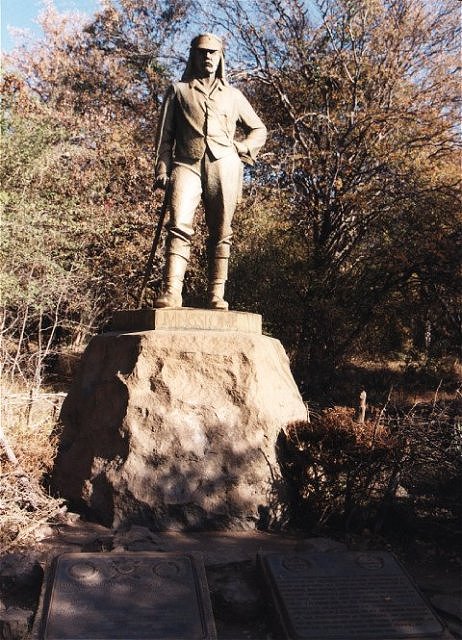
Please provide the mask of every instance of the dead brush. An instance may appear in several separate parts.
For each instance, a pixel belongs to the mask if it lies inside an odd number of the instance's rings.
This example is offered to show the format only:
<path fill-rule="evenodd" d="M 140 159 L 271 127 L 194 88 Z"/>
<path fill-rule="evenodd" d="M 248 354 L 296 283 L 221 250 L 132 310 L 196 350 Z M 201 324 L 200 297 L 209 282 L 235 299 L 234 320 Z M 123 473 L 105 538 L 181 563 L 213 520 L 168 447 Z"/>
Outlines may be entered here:
<path fill-rule="evenodd" d="M 392 509 L 399 486 L 403 488 L 402 494 L 418 495 L 423 488 L 436 502 L 450 484 L 455 485 L 462 480 L 462 458 L 461 399 L 459 395 L 451 401 L 438 401 L 436 395 L 433 403 L 421 403 L 408 407 L 395 407 L 390 401 L 371 419 L 361 423 L 356 422 L 354 409 L 339 407 L 323 410 L 310 421 L 292 424 L 286 435 L 280 438 L 279 449 L 282 470 L 291 490 L 292 511 L 296 524 L 303 527 L 319 528 L 327 524 L 343 524 L 346 530 L 366 527 L 377 532 L 381 530 Z"/>
<path fill-rule="evenodd" d="M 284 474 L 292 490 L 293 513 L 301 526 L 321 527 L 327 523 L 343 521 L 346 528 L 359 521 L 363 524 L 370 519 L 372 510 L 375 515 L 380 505 L 389 491 L 394 490 L 393 479 L 400 460 L 400 448 L 393 434 L 383 425 L 378 426 L 374 421 L 356 422 L 354 409 L 338 407 L 324 410 L 310 423 L 301 422 L 291 425 L 285 438 L 280 443 L 280 459 Z"/>
<path fill-rule="evenodd" d="M 38 530 L 41 526 L 54 520 L 64 510 L 63 501 L 49 496 L 40 483 L 44 475 L 51 469 L 56 451 L 56 436 L 52 435 L 56 422 L 58 409 L 63 394 L 52 394 L 3 386 L 2 390 L 1 403 L 0 449 L 0 550 L 5 551 L 27 546 L 36 540 Z"/>
<path fill-rule="evenodd" d="M 452 483 L 461 485 L 462 473 L 462 397 L 460 389 L 453 399 L 439 399 L 436 392 L 433 402 L 417 402 L 410 406 L 388 406 L 384 418 L 390 431 L 398 436 L 404 444 L 405 454 L 403 459 L 402 480 L 407 486 L 418 492 L 426 487 L 433 492 Z"/>

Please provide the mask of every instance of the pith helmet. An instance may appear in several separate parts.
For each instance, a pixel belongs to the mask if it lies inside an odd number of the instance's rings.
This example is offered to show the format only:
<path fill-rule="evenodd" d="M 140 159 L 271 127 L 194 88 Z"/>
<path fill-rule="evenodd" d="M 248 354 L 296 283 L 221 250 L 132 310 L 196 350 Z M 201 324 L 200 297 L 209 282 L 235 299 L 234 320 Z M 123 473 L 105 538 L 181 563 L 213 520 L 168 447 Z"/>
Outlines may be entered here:
<path fill-rule="evenodd" d="M 197 36 L 191 41 L 191 48 L 195 48 L 213 50 L 223 50 L 223 44 L 221 38 L 213 34 L 209 33 L 205 33 Z"/>
<path fill-rule="evenodd" d="M 222 79 L 226 84 L 226 78 L 223 48 L 223 43 L 221 38 L 211 33 L 204 33 L 195 37 L 191 42 L 189 57 L 185 70 L 182 76 L 182 81 L 191 81 L 194 77 L 193 52 L 197 49 L 207 49 L 221 52 L 220 60 L 215 77 Z"/>

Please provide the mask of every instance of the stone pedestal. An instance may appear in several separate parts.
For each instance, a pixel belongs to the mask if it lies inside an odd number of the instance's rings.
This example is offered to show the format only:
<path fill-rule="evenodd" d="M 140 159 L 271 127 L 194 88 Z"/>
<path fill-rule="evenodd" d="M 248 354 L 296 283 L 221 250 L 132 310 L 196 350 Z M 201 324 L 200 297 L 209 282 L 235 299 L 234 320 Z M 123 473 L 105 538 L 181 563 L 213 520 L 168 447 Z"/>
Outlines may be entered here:
<path fill-rule="evenodd" d="M 234 312 L 191 310 L 150 311 L 149 317 L 160 324 L 169 315 L 173 326 L 134 332 L 112 332 L 94 337 L 84 353 L 80 368 L 62 408 L 63 432 L 52 476 L 52 484 L 57 493 L 87 508 L 104 525 L 117 526 L 126 523 L 141 523 L 157 529 L 239 529 L 266 525 L 277 518 L 281 508 L 281 482 L 276 456 L 276 443 L 279 432 L 293 421 L 306 419 L 306 410 L 291 374 L 288 359 L 279 341 L 259 334 L 259 318 L 233 318 Z M 201 324 L 214 329 L 177 328 L 196 324 L 199 316 Z"/>

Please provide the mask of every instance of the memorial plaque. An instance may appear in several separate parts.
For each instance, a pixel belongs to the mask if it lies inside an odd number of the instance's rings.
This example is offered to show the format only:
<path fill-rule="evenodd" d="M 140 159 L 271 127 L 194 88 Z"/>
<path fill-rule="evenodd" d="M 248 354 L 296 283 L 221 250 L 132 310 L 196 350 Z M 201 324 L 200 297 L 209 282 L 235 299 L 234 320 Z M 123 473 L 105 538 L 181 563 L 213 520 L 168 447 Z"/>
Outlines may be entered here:
<path fill-rule="evenodd" d="M 354 552 L 336 553 L 323 553 L 304 552 L 289 554 L 259 554 L 259 563 L 276 609 L 280 625 L 287 639 L 295 640 L 394 640 L 442 638 L 444 629 L 409 578 L 391 554 L 385 552 L 363 553 Z"/>
<path fill-rule="evenodd" d="M 56 560 L 44 602 L 41 622 L 36 637 L 42 640 L 215 640 L 216 634 L 203 563 L 196 556 L 165 553 L 71 553 L 62 555 Z"/>
<path fill-rule="evenodd" d="M 118 311 L 114 312 L 110 326 L 110 331 L 141 331 L 165 329 L 170 330 L 195 330 L 218 331 L 232 331 L 262 334 L 262 315 L 244 312 L 212 310 L 182 307 L 177 309 L 170 308 Z"/>

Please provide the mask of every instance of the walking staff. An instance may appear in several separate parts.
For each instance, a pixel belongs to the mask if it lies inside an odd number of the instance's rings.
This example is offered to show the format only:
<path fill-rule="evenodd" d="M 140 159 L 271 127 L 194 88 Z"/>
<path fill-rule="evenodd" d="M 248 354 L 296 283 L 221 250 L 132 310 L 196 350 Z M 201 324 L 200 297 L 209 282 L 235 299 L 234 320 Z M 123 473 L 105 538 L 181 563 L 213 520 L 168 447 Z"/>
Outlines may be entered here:
<path fill-rule="evenodd" d="M 150 253 L 146 265 L 142 285 L 138 295 L 137 306 L 139 310 L 143 302 L 148 281 L 150 277 L 152 270 L 154 258 L 159 244 L 161 234 L 164 224 L 166 215 L 169 205 L 170 189 L 166 188 L 163 200 L 159 215 L 159 218 L 154 237 Z"/>

